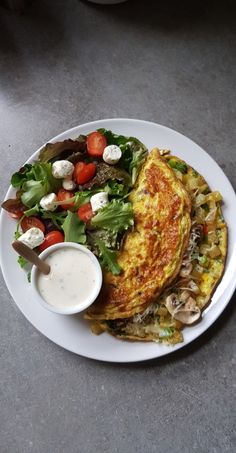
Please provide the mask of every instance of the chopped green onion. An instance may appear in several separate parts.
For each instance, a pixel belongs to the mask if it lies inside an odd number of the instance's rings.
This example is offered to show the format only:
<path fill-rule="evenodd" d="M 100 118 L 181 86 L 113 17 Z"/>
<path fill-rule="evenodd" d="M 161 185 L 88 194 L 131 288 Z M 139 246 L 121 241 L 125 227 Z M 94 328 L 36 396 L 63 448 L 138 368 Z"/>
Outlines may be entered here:
<path fill-rule="evenodd" d="M 188 168 L 186 164 L 184 162 L 173 160 L 175 159 L 171 159 L 168 161 L 168 165 L 172 168 L 177 170 L 181 172 L 182 174 L 187 173 Z"/>

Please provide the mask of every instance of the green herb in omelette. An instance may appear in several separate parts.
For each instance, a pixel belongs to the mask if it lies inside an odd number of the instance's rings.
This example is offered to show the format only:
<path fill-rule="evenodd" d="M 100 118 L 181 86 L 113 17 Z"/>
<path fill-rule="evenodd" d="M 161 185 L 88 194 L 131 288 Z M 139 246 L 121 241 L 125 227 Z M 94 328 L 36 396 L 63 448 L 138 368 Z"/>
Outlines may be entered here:
<path fill-rule="evenodd" d="M 205 203 L 200 206 L 207 212 L 211 211 L 210 210 L 209 205 L 206 203 Z"/>
<path fill-rule="evenodd" d="M 172 168 L 177 170 L 181 172 L 182 174 L 187 173 L 188 168 L 186 164 L 183 162 L 177 161 L 173 159 L 171 159 L 168 161 L 168 165 Z"/>
<path fill-rule="evenodd" d="M 171 327 L 167 327 L 160 329 L 159 336 L 161 338 L 169 337 L 173 336 L 173 335 L 175 332 L 175 328 Z"/>

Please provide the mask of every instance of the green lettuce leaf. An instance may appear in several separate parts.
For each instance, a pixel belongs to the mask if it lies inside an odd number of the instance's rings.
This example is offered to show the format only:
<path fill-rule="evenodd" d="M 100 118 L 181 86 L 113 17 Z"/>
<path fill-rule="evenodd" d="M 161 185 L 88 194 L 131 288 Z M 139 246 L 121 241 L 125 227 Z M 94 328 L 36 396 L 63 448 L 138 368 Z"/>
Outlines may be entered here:
<path fill-rule="evenodd" d="M 42 218 L 51 220 L 53 223 L 58 229 L 62 229 L 62 225 L 64 222 L 67 215 L 67 211 L 58 212 L 44 211 L 42 213 Z"/>
<path fill-rule="evenodd" d="M 32 181 L 27 181 L 23 184 L 23 188 L 24 192 L 21 197 L 21 200 L 24 205 L 30 208 L 32 207 L 40 201 L 43 196 L 50 192 L 49 184 L 47 182 L 30 180 Z"/>
<path fill-rule="evenodd" d="M 22 235 L 21 234 L 18 230 L 19 229 L 17 229 L 14 234 L 14 239 L 17 239 L 15 240 L 20 239 L 18 238 Z"/>
<path fill-rule="evenodd" d="M 87 233 L 87 241 L 93 253 L 97 255 L 99 254 L 98 252 L 97 241 L 102 241 L 105 245 L 107 247 L 113 249 L 119 249 L 119 244 L 118 233 L 115 232 L 102 229 L 96 229 L 92 230 L 88 230 Z"/>
<path fill-rule="evenodd" d="M 28 261 L 24 258 L 22 256 L 18 256 L 18 260 L 17 261 L 20 266 L 20 267 L 24 268 L 28 263 Z"/>
<path fill-rule="evenodd" d="M 91 225 L 95 227 L 102 228 L 115 232 L 121 232 L 126 230 L 134 224 L 132 204 L 129 202 L 125 203 L 120 200 L 114 199 L 98 212 L 91 220 Z"/>
<path fill-rule="evenodd" d="M 40 212 L 40 205 L 37 203 L 36 205 L 29 209 L 25 211 L 24 210 L 24 215 L 28 217 L 30 216 L 34 216 L 39 214 Z"/>
<path fill-rule="evenodd" d="M 97 190 L 89 190 L 79 191 L 75 193 L 75 197 L 73 198 L 74 202 L 74 206 L 76 210 L 81 206 L 84 204 L 89 202 L 92 195 L 102 190 L 103 189 L 99 189 Z"/>
<path fill-rule="evenodd" d="M 53 191 L 57 191 L 60 186 L 61 188 L 61 181 L 53 177 L 52 172 L 52 164 L 50 163 L 42 163 L 36 162 L 31 168 L 31 169 L 27 174 L 27 179 L 34 179 L 37 181 L 41 181 L 48 182 L 50 186 L 50 190 Z"/>
<path fill-rule="evenodd" d="M 57 191 L 61 185 L 61 181 L 53 177 L 52 172 L 52 167 L 50 163 L 36 163 L 25 173 L 25 179 L 21 187 L 23 193 L 21 196 L 21 200 L 23 204 L 29 208 L 31 208 L 35 205 L 40 201 L 42 197 L 51 192 L 57 192 Z"/>
<path fill-rule="evenodd" d="M 135 183 L 142 166 L 146 159 L 148 151 L 147 150 L 142 144 L 135 142 L 131 142 L 130 147 L 132 154 L 132 159 L 129 166 L 129 171 L 131 175 L 132 183 L 133 186 Z"/>
<path fill-rule="evenodd" d="M 65 241 L 68 242 L 74 242 L 84 244 L 86 243 L 85 225 L 84 224 L 78 217 L 75 213 L 68 211 L 67 217 L 65 219 L 62 225 L 62 228 L 65 234 Z"/>
<path fill-rule="evenodd" d="M 19 189 L 21 188 L 23 183 L 26 181 L 27 177 L 27 173 L 31 170 L 32 166 L 31 164 L 25 164 L 19 171 L 14 173 L 11 178 L 11 183 L 14 188 L 18 188 Z"/>
<path fill-rule="evenodd" d="M 110 180 L 106 185 L 104 188 L 104 192 L 105 190 L 109 195 L 123 197 L 127 195 L 129 190 L 129 187 L 125 186 L 124 184 L 118 183 L 118 182 L 114 180 Z"/>
<path fill-rule="evenodd" d="M 108 249 L 102 240 L 97 240 L 97 245 L 99 249 L 99 259 L 102 266 L 103 267 L 107 269 L 115 275 L 119 275 L 122 269 L 119 265 L 116 260 L 116 252 Z"/>
<path fill-rule="evenodd" d="M 22 256 L 18 256 L 18 257 L 17 261 L 21 268 L 25 270 L 27 272 L 29 272 L 31 268 L 31 264 L 24 258 Z"/>

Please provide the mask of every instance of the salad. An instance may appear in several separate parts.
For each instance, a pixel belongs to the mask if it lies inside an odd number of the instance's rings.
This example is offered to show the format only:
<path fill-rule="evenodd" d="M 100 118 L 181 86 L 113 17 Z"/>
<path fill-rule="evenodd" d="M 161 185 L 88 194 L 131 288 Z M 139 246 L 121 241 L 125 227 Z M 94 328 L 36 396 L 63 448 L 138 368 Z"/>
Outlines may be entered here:
<path fill-rule="evenodd" d="M 3 202 L 2 206 L 16 222 L 15 239 L 21 241 L 39 253 L 52 245 L 63 241 L 80 243 L 88 247 L 98 258 L 102 267 L 117 275 L 123 272 L 116 260 L 116 253 L 120 248 L 125 234 L 134 224 L 134 219 L 132 205 L 128 198 L 147 154 L 147 148 L 137 138 L 118 135 L 109 130 L 101 129 L 90 133 L 86 136 L 81 134 L 76 140 L 69 139 L 59 142 L 46 144 L 39 153 L 38 160 L 30 164 L 26 164 L 11 176 L 11 184 L 16 190 L 16 197 Z M 20 256 L 18 260 L 21 267 L 26 268 L 28 263 Z"/>

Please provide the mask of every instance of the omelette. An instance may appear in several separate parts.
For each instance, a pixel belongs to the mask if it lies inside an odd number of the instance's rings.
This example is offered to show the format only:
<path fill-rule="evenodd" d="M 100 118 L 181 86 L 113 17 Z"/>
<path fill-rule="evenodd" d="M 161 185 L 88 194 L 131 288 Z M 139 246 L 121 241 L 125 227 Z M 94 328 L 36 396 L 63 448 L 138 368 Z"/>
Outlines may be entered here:
<path fill-rule="evenodd" d="M 86 319 L 95 320 L 111 320 L 131 317 L 143 311 L 156 300 L 165 287 L 169 285 L 178 274 L 189 238 L 191 223 L 190 213 L 191 209 L 191 201 L 188 193 L 168 164 L 161 156 L 158 149 L 153 149 L 147 158 L 140 172 L 134 188 L 128 198 L 132 202 L 134 217 L 134 229 L 129 231 L 124 239 L 122 248 L 117 255 L 117 262 L 123 271 L 120 275 L 116 276 L 107 271 L 104 272 L 104 283 L 99 297 L 86 313 Z"/>
<path fill-rule="evenodd" d="M 144 184 L 145 169 L 152 158 L 163 161 L 168 165 L 172 172 L 188 193 L 191 205 L 191 227 L 188 223 L 188 232 L 183 241 L 183 252 L 175 259 L 176 271 L 172 273 L 172 278 L 163 282 L 162 290 L 152 303 L 147 303 L 143 310 L 139 310 L 132 316 L 112 318 L 99 318 L 94 317 L 91 326 L 92 331 L 97 334 L 106 331 L 120 339 L 131 340 L 162 342 L 168 344 L 175 344 L 183 341 L 182 329 L 186 325 L 194 324 L 200 320 L 202 312 L 211 300 L 212 295 L 218 284 L 223 274 L 227 250 L 227 227 L 222 215 L 221 206 L 222 198 L 219 192 L 212 192 L 203 177 L 191 167 L 178 158 L 163 152 L 163 157 L 158 156 L 158 150 L 151 154 L 144 167 L 136 188 L 131 196 L 134 203 L 139 189 L 139 184 Z M 154 266 L 159 264 L 156 260 Z M 168 223 L 167 230 L 170 226 Z"/>

